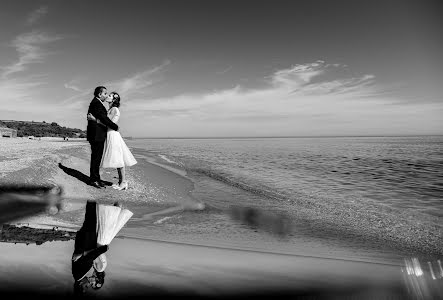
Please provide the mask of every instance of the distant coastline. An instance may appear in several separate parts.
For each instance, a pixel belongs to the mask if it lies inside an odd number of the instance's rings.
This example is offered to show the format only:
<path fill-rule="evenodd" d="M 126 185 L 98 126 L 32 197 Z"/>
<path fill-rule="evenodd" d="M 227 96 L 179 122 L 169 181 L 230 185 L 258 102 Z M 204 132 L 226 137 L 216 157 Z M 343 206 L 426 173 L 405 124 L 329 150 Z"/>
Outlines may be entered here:
<path fill-rule="evenodd" d="M 16 131 L 13 137 L 35 137 L 39 138 L 44 137 L 50 137 L 73 138 L 86 138 L 86 131 L 80 129 L 61 126 L 55 122 L 44 122 L 46 121 L 39 122 L 29 121 L 7 120 L 0 120 L 0 128 L 9 129 Z"/>

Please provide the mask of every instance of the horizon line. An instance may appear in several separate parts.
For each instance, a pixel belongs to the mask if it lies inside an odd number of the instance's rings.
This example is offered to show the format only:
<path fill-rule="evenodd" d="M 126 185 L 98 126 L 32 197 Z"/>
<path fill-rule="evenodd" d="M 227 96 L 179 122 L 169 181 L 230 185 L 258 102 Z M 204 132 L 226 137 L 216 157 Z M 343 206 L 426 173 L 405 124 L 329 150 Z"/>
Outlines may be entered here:
<path fill-rule="evenodd" d="M 230 136 L 212 137 L 208 136 L 204 137 L 142 137 L 124 136 L 124 138 L 135 139 L 241 139 L 274 138 L 331 138 L 354 137 L 418 137 L 443 136 L 443 134 L 409 134 L 399 135 L 394 134 L 390 135 L 315 135 L 293 136 Z"/>

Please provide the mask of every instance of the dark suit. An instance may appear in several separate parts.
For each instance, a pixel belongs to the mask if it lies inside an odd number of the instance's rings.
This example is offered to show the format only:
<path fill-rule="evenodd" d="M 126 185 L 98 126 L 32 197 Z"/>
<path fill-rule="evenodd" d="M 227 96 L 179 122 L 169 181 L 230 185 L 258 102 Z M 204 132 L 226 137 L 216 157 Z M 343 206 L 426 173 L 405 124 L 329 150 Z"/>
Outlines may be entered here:
<path fill-rule="evenodd" d="M 91 182 L 100 181 L 100 177 L 99 170 L 104 148 L 104 143 L 106 139 L 107 133 L 107 127 L 117 131 L 119 126 L 114 123 L 107 117 L 107 113 L 106 109 L 103 104 L 98 98 L 94 97 L 90 104 L 88 109 L 88 113 L 90 113 L 98 120 L 103 124 L 100 124 L 95 121 L 88 121 L 87 130 L 87 139 L 91 146 L 90 178 Z"/>
<path fill-rule="evenodd" d="M 82 226 L 76 235 L 75 242 L 74 255 L 82 255 L 78 259 L 72 262 L 72 273 L 75 280 L 79 280 L 92 268 L 94 260 L 100 255 L 108 250 L 108 245 L 97 247 L 97 228 L 96 230 L 97 217 L 96 213 L 97 209 L 97 203 L 94 201 L 87 201 L 85 213 L 85 218 Z M 82 254 L 89 251 L 91 251 L 85 255 Z"/>

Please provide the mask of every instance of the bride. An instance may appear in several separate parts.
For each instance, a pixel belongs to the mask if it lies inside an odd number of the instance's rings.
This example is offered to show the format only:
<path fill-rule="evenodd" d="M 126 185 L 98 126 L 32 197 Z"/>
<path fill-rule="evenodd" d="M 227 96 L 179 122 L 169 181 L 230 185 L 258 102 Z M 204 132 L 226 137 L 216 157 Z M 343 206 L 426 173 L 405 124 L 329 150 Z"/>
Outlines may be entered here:
<path fill-rule="evenodd" d="M 102 168 L 117 168 L 119 179 L 118 185 L 114 184 L 113 187 L 118 190 L 124 190 L 128 189 L 128 181 L 126 180 L 125 167 L 135 165 L 137 162 L 122 138 L 119 132 L 108 128 L 107 136 L 104 149 L 101 165 Z M 111 92 L 105 101 L 110 105 L 108 112 L 108 117 L 112 122 L 117 123 L 120 117 L 120 95 L 115 92 Z M 100 123 L 100 121 L 90 114 L 88 114 L 88 120 L 93 120 Z"/>

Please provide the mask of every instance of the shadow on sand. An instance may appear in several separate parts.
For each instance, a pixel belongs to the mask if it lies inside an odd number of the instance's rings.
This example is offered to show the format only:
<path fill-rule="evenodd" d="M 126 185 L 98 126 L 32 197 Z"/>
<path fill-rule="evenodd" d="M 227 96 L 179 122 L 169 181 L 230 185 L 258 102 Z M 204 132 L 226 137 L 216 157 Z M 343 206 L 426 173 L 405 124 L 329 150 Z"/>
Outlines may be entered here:
<path fill-rule="evenodd" d="M 90 177 L 77 170 L 67 167 L 59 163 L 58 165 L 60 169 L 61 169 L 67 174 L 79 180 L 88 185 L 90 185 Z M 105 185 L 111 186 L 112 184 L 112 182 L 102 180 Z"/>

